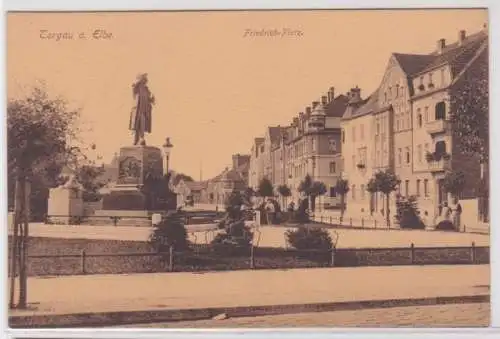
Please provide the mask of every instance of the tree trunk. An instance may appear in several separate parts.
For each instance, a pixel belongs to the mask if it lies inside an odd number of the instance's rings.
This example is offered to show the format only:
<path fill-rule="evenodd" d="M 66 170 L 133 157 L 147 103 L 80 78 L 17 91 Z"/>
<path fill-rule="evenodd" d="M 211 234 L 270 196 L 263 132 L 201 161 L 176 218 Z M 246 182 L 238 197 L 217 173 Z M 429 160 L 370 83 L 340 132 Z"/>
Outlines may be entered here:
<path fill-rule="evenodd" d="M 23 195 L 24 193 L 23 216 L 24 222 L 21 226 L 23 229 L 21 241 L 21 248 L 20 279 L 20 284 L 19 307 L 22 308 L 27 308 L 27 266 L 28 248 L 28 244 L 30 213 L 30 199 L 31 187 L 29 178 L 24 177 L 24 188 Z"/>
<path fill-rule="evenodd" d="M 342 224 L 345 211 L 345 196 L 346 195 L 342 194 L 340 196 L 340 203 L 341 207 L 340 216 L 340 221 Z"/>
<path fill-rule="evenodd" d="M 20 178 L 17 176 L 15 185 L 14 202 L 13 225 L 13 233 L 11 243 L 11 256 L 10 260 L 11 266 L 10 289 L 10 293 L 9 308 L 13 309 L 16 305 L 15 300 L 16 278 L 17 272 L 18 248 L 19 238 L 20 210 L 21 212 L 21 185 Z"/>
<path fill-rule="evenodd" d="M 390 218 L 390 205 L 389 201 L 390 193 L 389 193 L 387 194 L 386 195 L 386 213 L 387 227 L 390 228 L 390 223 L 391 225 Z"/>

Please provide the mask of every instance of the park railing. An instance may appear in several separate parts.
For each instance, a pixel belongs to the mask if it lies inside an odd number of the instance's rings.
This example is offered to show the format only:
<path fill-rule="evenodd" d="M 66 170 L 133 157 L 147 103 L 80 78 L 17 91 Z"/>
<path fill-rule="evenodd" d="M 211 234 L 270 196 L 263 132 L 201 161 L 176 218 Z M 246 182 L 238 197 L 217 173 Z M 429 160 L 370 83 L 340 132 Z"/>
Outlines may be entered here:
<path fill-rule="evenodd" d="M 151 216 L 137 215 L 115 216 L 117 215 L 96 215 L 80 216 L 58 215 L 51 215 L 49 216 L 44 216 L 43 219 L 46 224 L 58 224 L 81 225 L 98 225 L 103 226 L 107 225 L 114 226 L 151 226 Z M 208 211 L 182 211 L 185 225 L 209 224 L 218 222 L 222 218 L 224 214 L 223 212 Z"/>
<path fill-rule="evenodd" d="M 251 246 L 241 247 L 228 247 L 218 248 L 210 244 L 193 244 L 187 251 L 177 251 L 172 247 L 166 252 L 93 253 L 85 250 L 62 254 L 41 254 L 29 255 L 28 266 L 28 274 L 32 276 L 94 274 L 141 273 L 150 272 L 184 272 L 253 269 L 278 269 L 330 267 L 384 266 L 401 265 L 420 265 L 489 264 L 489 247 L 477 247 L 473 242 L 471 246 L 453 247 L 417 247 L 413 243 L 406 247 L 384 248 L 333 248 L 329 250 L 304 250 Z"/>

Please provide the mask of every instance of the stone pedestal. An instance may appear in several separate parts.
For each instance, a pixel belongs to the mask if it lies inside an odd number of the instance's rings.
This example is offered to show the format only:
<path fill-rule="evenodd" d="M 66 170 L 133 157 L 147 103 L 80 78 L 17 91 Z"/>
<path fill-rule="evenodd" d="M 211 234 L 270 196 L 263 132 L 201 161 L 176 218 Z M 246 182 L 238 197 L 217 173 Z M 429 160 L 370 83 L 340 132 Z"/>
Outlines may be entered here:
<path fill-rule="evenodd" d="M 150 178 L 161 178 L 163 175 L 163 160 L 160 148 L 149 146 L 132 146 L 121 148 L 120 152 L 118 170 L 118 179 L 116 184 L 107 195 L 103 196 L 103 210 L 95 214 L 105 214 L 109 212 L 116 215 L 116 211 L 153 211 L 171 209 L 176 209 L 175 195 L 168 200 L 174 199 L 174 202 L 169 204 L 164 201 L 160 201 L 155 195 L 155 187 L 148 186 Z M 169 188 L 165 186 L 165 191 Z"/>
<path fill-rule="evenodd" d="M 49 193 L 48 208 L 48 214 L 49 222 L 59 224 L 77 224 L 82 216 L 83 214 L 83 203 L 81 186 L 75 181 L 73 176 L 66 184 L 56 188 L 50 189 Z"/>

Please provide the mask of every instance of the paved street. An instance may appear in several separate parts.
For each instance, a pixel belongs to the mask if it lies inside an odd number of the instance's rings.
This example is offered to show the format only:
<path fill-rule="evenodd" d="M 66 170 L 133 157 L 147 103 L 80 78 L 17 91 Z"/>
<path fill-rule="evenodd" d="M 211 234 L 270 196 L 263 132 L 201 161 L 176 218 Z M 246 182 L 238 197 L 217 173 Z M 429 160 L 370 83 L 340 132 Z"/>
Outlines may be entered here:
<path fill-rule="evenodd" d="M 15 311 L 10 315 L 59 314 L 89 312 L 128 311 L 137 310 L 251 306 L 378 300 L 437 297 L 489 294 L 490 272 L 490 265 L 452 266 L 439 266 L 404 266 L 310 269 L 213 272 L 201 274 L 191 273 L 166 273 L 144 274 L 41 277 L 28 278 L 29 298 L 35 309 L 27 311 Z"/>
<path fill-rule="evenodd" d="M 371 309 L 350 311 L 323 312 L 251 317 L 235 318 L 220 320 L 188 321 L 152 324 L 131 325 L 123 327 L 186 328 L 226 328 L 245 327 L 254 328 L 277 327 L 377 327 L 485 327 L 490 325 L 490 303 L 481 303 L 479 304 L 457 304 L 433 306 L 409 307 L 399 307 L 384 309 Z"/>
<path fill-rule="evenodd" d="M 377 248 L 388 247 L 409 247 L 412 242 L 418 247 L 465 246 L 470 246 L 473 241 L 478 246 L 490 246 L 490 235 L 414 230 L 375 230 L 341 229 L 333 230 L 329 229 L 330 234 L 335 238 L 338 233 L 337 248 L 360 248 L 373 247 Z M 126 227 L 82 225 L 78 226 L 56 225 L 49 225 L 33 222 L 30 226 L 30 236 L 58 238 L 78 238 L 114 240 L 147 241 L 152 230 L 147 227 Z M 255 234 L 255 243 L 262 247 L 285 247 L 285 233 L 288 228 L 280 227 L 262 226 Z M 207 229 L 215 229 L 214 225 L 189 225 L 188 229 L 190 240 L 199 243 L 204 243 L 212 239 L 215 231 L 206 232 Z"/>

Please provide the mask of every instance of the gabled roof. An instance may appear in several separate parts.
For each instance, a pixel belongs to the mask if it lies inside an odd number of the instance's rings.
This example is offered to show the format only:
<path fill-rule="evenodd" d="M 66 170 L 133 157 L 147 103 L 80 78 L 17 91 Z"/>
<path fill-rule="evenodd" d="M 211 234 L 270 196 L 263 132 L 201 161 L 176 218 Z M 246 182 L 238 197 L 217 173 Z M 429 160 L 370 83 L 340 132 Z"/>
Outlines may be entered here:
<path fill-rule="evenodd" d="M 378 100 L 378 89 L 368 97 L 361 102 L 361 106 L 357 106 L 349 105 L 346 109 L 344 115 L 342 116 L 342 120 L 348 120 L 352 118 L 371 113 L 379 109 Z"/>
<path fill-rule="evenodd" d="M 348 97 L 342 94 L 341 94 L 325 105 L 325 112 L 326 116 L 331 117 L 341 117 L 343 116 L 347 106 L 349 99 Z"/>
<path fill-rule="evenodd" d="M 404 72 L 409 76 L 413 75 L 420 72 L 436 58 L 434 55 L 405 54 L 399 53 L 394 53 L 392 54 L 397 61 Z"/>
<path fill-rule="evenodd" d="M 448 63 L 452 65 L 453 76 L 455 76 L 472 57 L 484 41 L 488 39 L 488 35 L 484 30 L 467 37 L 460 46 L 457 42 L 446 46 L 441 54 L 434 52 L 430 55 L 434 59 L 425 66 L 419 73 L 423 73 L 429 71 L 438 66 Z"/>

